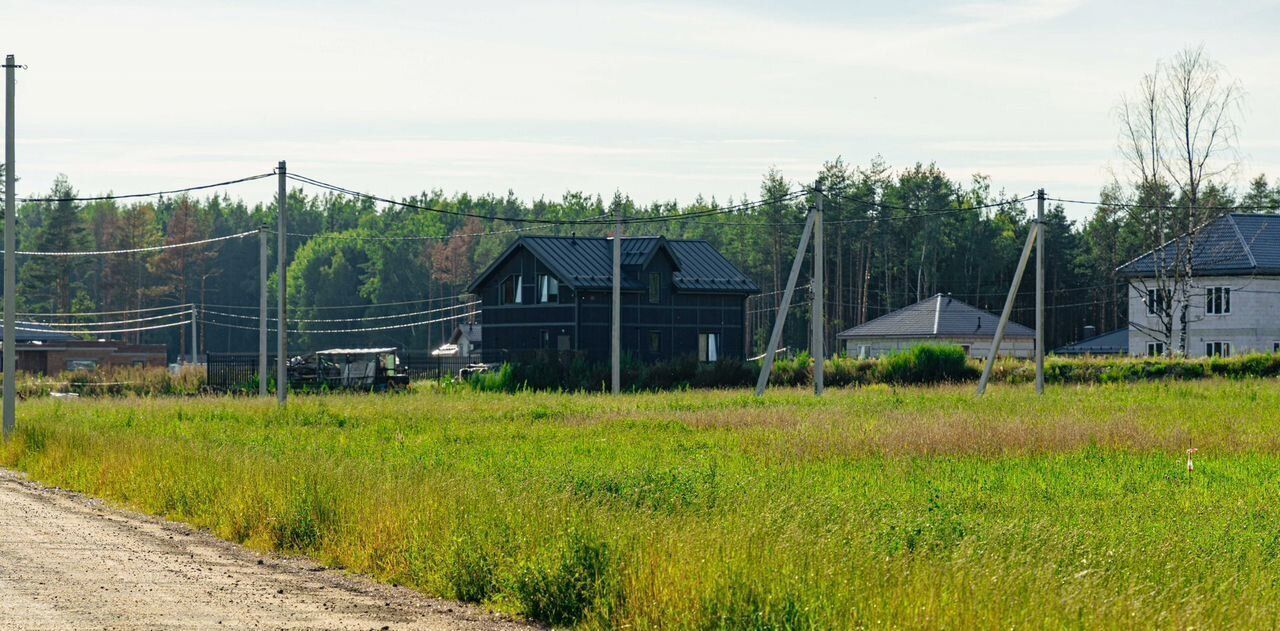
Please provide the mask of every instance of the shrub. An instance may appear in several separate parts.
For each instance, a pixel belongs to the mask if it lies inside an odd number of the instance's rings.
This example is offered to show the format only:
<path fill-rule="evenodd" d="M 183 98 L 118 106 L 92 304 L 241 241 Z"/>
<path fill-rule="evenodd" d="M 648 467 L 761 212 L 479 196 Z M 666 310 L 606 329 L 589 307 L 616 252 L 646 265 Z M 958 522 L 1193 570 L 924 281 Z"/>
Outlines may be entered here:
<path fill-rule="evenodd" d="M 607 607 L 609 602 L 617 600 L 619 586 L 610 548 L 606 543 L 590 536 L 575 532 L 570 534 L 558 553 L 527 562 L 521 566 L 515 578 L 514 587 L 515 597 L 529 617 L 558 627 L 575 625 L 600 605 Z"/>
<path fill-rule="evenodd" d="M 961 347 L 952 345 L 921 344 L 899 352 L 888 355 L 880 360 L 878 375 L 883 382 L 895 384 L 931 384 L 962 381 L 974 378 L 974 369 L 969 365 L 965 351 Z"/>

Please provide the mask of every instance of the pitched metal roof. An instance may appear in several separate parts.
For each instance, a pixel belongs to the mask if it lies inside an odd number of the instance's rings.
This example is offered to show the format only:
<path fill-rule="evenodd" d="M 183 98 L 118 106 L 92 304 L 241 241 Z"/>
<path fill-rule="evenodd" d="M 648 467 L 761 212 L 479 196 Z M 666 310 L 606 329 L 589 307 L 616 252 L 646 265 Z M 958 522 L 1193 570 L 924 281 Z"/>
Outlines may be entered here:
<path fill-rule="evenodd" d="M 677 290 L 707 292 L 752 294 L 760 291 L 758 286 L 705 240 L 669 240 L 662 237 L 624 237 L 622 241 L 622 262 L 624 266 L 644 266 L 661 251 L 667 252 L 675 263 L 674 283 Z M 517 249 L 526 248 L 553 272 L 562 283 L 576 289 L 610 289 L 612 285 L 612 238 L 602 237 L 521 236 L 481 274 L 471 284 L 469 291 L 473 292 Z M 623 277 L 622 289 L 639 292 L 647 287 L 636 279 Z"/>
<path fill-rule="evenodd" d="M 450 343 L 455 344 L 463 337 L 474 343 L 478 343 L 482 342 L 482 325 L 473 323 L 463 323 L 457 325 L 450 338 Z"/>
<path fill-rule="evenodd" d="M 875 337 L 903 337 L 942 338 L 984 336 L 993 336 L 999 321 L 999 316 L 973 306 L 953 297 L 939 293 L 931 297 L 849 329 L 836 335 L 840 339 Z M 1034 338 L 1034 330 L 1011 321 L 1006 325 L 1005 338 Z"/>
<path fill-rule="evenodd" d="M 1191 258 L 1193 273 L 1199 275 L 1233 275 L 1280 274 L 1280 215 L 1229 213 L 1207 223 L 1196 232 Z M 1180 253 L 1193 242 L 1184 234 L 1117 268 L 1122 277 L 1153 277 L 1158 266 L 1163 265 L 1170 268 L 1177 263 Z"/>
<path fill-rule="evenodd" d="M 1127 328 L 1123 328 L 1097 335 L 1054 349 L 1052 353 L 1062 355 L 1095 355 L 1128 354 L 1129 348 L 1129 332 Z"/>

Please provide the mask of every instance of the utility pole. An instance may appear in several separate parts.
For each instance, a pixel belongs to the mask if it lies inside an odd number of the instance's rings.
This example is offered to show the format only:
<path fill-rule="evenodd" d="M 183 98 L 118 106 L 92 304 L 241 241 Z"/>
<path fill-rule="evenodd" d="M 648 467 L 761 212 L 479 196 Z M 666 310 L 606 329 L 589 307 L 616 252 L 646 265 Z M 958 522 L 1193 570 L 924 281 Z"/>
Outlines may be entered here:
<path fill-rule="evenodd" d="M 6 83 L 5 179 L 5 200 L 3 274 L 3 345 L 0 349 L 3 357 L 3 437 L 7 439 L 13 434 L 16 426 L 16 291 L 16 252 L 15 165 L 15 72 L 17 68 L 13 54 L 8 54 L 5 61 Z"/>
<path fill-rule="evenodd" d="M 756 395 L 762 396 L 767 386 L 774 362 L 776 351 L 780 342 L 785 322 L 807 246 L 813 231 L 817 213 L 810 211 L 805 223 L 797 250 L 784 292 L 780 308 L 776 318 L 757 382 Z"/>
<path fill-rule="evenodd" d="M 1039 224 L 1033 224 L 1030 229 L 1020 257 L 992 343 L 976 393 L 979 396 L 983 395 L 992 372 L 1002 342 L 1005 329 L 1010 318 L 1014 302 L 1026 267 L 1030 258 L 1031 249 L 1036 243 L 1039 231 Z"/>
<path fill-rule="evenodd" d="M 265 398 L 268 394 L 268 323 L 267 319 L 268 309 L 267 291 L 268 277 L 267 267 L 268 259 L 268 232 L 266 224 L 259 227 L 259 257 L 260 261 L 259 290 L 258 370 L 259 390 L 259 396 Z"/>
<path fill-rule="evenodd" d="M 824 266 L 823 231 L 823 207 L 824 197 L 820 180 L 815 182 L 816 208 L 814 212 L 813 243 L 814 247 L 813 256 L 811 326 L 811 335 L 810 352 L 814 362 L 813 374 L 815 395 L 822 396 L 824 388 L 824 362 L 825 356 L 824 341 Z"/>
<path fill-rule="evenodd" d="M 277 168 L 278 182 L 278 238 L 277 242 L 278 252 L 277 345 L 277 397 L 279 405 L 284 406 L 287 401 L 288 385 L 287 366 L 288 362 L 287 347 L 287 290 L 286 285 L 287 235 L 287 210 L 286 161 L 280 160 Z"/>
<path fill-rule="evenodd" d="M 1037 257 L 1036 266 L 1036 312 L 1035 335 L 1036 395 L 1043 395 L 1045 378 L 1044 369 L 1044 317 L 1045 295 L 1045 247 L 1046 243 L 1043 216 L 1045 200 L 1045 189 L 1038 189 L 1037 196 L 1036 230 L 1038 234 L 1036 248 Z"/>
<path fill-rule="evenodd" d="M 615 210 L 615 230 L 613 242 L 612 306 L 611 317 L 611 377 L 612 393 L 616 395 L 620 393 L 621 385 L 621 366 L 620 362 L 621 344 L 621 248 L 623 226 L 622 221 L 622 209 L 620 205 Z"/>
<path fill-rule="evenodd" d="M 198 362 L 198 343 L 197 320 L 197 306 L 193 303 L 191 306 L 191 363 L 194 367 Z"/>

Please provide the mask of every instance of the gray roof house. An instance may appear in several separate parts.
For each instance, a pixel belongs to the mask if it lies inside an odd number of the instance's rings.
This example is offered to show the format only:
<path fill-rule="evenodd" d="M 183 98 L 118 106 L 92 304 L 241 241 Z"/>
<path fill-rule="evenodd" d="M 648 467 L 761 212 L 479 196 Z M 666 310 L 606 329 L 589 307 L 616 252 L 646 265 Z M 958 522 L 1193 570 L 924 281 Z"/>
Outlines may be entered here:
<path fill-rule="evenodd" d="M 1195 239 L 1183 234 L 1117 268 L 1118 274 L 1129 282 L 1129 355 L 1184 354 L 1191 357 L 1226 356 L 1252 352 L 1280 352 L 1280 253 L 1280 215 L 1266 214 L 1226 213 L 1195 230 Z M 1190 248 L 1191 275 L 1185 282 L 1174 282 L 1168 272 Z M 1181 323 L 1185 315 L 1185 336 Z"/>
<path fill-rule="evenodd" d="M 1127 355 L 1129 350 L 1129 333 L 1126 327 L 1108 332 L 1087 337 L 1071 344 L 1065 345 L 1053 350 L 1052 354 L 1063 355 Z"/>
<path fill-rule="evenodd" d="M 999 319 L 997 315 L 970 305 L 949 295 L 939 293 L 931 297 L 839 333 L 837 339 L 843 341 L 845 353 L 852 356 L 874 357 L 924 343 L 954 344 L 963 347 L 971 358 L 985 358 L 990 352 L 990 347 Z M 1034 330 L 1011 321 L 1007 326 L 1000 350 L 1001 356 L 1028 357 L 1034 352 Z"/>

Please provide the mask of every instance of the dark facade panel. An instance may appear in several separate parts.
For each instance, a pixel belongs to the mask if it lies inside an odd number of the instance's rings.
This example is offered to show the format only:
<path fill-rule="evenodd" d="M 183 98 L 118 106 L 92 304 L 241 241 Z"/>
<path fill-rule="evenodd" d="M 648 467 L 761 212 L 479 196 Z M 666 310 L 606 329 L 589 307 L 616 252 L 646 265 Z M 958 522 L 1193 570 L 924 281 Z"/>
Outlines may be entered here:
<path fill-rule="evenodd" d="M 472 288 L 481 298 L 485 330 L 484 361 L 499 361 L 536 351 L 574 351 L 594 361 L 608 360 L 610 349 L 612 243 L 608 239 L 523 237 L 478 279 Z M 668 241 L 659 237 L 623 240 L 622 352 L 643 361 L 663 361 L 685 356 L 695 357 L 712 345 L 719 359 L 744 358 L 745 297 L 759 291 L 753 283 L 704 241 Z M 558 290 L 552 300 L 540 279 L 545 275 L 555 279 Z"/>

